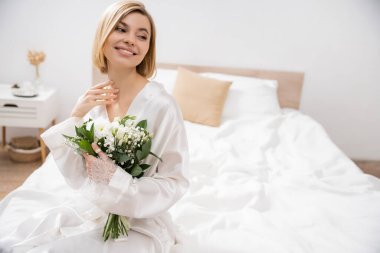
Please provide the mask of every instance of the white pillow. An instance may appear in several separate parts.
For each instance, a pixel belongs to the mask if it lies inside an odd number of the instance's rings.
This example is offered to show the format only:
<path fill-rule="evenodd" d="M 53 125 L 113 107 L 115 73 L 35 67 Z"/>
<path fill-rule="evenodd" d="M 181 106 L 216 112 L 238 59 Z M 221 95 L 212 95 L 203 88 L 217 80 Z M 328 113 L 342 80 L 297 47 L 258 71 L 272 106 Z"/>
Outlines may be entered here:
<path fill-rule="evenodd" d="M 224 107 L 221 120 L 223 121 L 243 116 L 269 114 L 275 115 L 281 113 L 281 109 L 278 101 L 277 90 L 278 84 L 276 80 L 269 80 L 257 78 L 207 72 L 205 73 L 201 73 L 201 75 L 221 80 L 233 82 L 229 90 Z M 157 68 L 156 75 L 150 80 L 162 83 L 169 93 L 172 94 L 176 80 L 177 74 L 177 69 L 167 69 Z"/>
<path fill-rule="evenodd" d="M 156 75 L 151 78 L 152 81 L 155 81 L 160 83 L 163 84 L 163 85 L 168 92 L 168 93 L 172 94 L 177 75 L 177 70 L 175 69 L 167 69 L 157 68 Z"/>
<path fill-rule="evenodd" d="M 224 107 L 222 117 L 222 121 L 235 118 L 242 116 L 249 116 L 267 114 L 265 115 L 271 114 L 272 115 L 281 114 L 281 110 L 277 94 L 277 90 L 278 84 L 276 80 L 270 80 L 248 77 L 215 73 L 202 73 L 202 75 L 212 78 L 228 81 L 232 81 L 230 88 Z"/>

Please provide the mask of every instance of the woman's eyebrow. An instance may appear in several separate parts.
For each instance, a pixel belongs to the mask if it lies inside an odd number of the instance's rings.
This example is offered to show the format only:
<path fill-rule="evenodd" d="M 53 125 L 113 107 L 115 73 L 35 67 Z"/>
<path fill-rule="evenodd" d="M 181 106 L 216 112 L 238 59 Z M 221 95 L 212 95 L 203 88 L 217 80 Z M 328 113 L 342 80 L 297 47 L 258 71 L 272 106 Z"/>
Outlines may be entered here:
<path fill-rule="evenodd" d="M 148 30 L 145 28 L 140 28 L 137 30 L 142 31 L 143 31 L 147 33 L 148 34 L 149 34 Z M 122 21 L 118 22 L 125 27 L 128 27 L 128 24 L 127 24 Z"/>

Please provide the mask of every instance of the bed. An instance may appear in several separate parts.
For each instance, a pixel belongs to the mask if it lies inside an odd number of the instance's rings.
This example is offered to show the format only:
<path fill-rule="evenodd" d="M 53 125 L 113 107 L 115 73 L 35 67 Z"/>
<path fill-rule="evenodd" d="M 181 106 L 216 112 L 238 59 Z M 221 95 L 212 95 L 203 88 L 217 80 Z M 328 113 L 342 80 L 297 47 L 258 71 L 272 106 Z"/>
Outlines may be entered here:
<path fill-rule="evenodd" d="M 247 252 L 332 253 L 336 252 L 355 253 L 380 253 L 380 180 L 364 173 L 332 142 L 320 124 L 299 110 L 304 73 L 167 64 L 159 64 L 154 80 L 163 84 L 169 92 L 175 92 L 179 67 L 193 72 L 203 78 L 230 82 L 228 93 L 223 105 L 218 126 L 214 126 L 185 120 L 189 144 L 190 160 L 188 176 L 191 183 L 190 188 L 183 198 L 170 209 L 177 231 L 177 242 L 172 253 L 242 253 Z M 60 197 L 46 196 L 52 202 L 69 201 L 68 194 L 77 194 L 61 190 L 55 186 L 64 183 L 57 171 L 50 170 L 53 160 L 48 158 L 42 167 L 32 174 L 19 189 L 11 194 L 16 197 L 27 190 L 31 197 L 29 210 L 40 207 L 32 200 L 33 194 L 48 190 Z M 17 198 L 8 198 L 13 200 L 1 217 L 5 225 L 10 224 L 18 217 Z M 94 71 L 93 82 L 98 83 L 105 77 Z"/>
<path fill-rule="evenodd" d="M 321 252 L 350 252 L 371 253 L 380 252 L 380 180 L 370 175 L 364 174 L 331 140 L 321 125 L 311 118 L 299 111 L 304 73 L 170 64 L 160 64 L 154 80 L 163 83 L 171 93 L 175 85 L 177 68 L 182 67 L 210 78 L 233 80 L 230 91 L 232 95 L 234 85 L 240 89 L 239 97 L 226 99 L 220 126 L 216 127 L 185 121 L 189 141 L 190 153 L 189 177 L 191 182 L 190 190 L 170 211 L 178 228 L 178 243 L 175 248 L 174 252 L 230 252 L 287 252 L 292 253 Z M 276 89 L 262 84 L 262 78 L 277 81 Z M 94 80 L 101 78 L 98 73 L 94 72 Z M 236 105 L 240 106 L 239 110 L 229 110 Z M 248 85 L 259 86 L 254 89 Z"/>

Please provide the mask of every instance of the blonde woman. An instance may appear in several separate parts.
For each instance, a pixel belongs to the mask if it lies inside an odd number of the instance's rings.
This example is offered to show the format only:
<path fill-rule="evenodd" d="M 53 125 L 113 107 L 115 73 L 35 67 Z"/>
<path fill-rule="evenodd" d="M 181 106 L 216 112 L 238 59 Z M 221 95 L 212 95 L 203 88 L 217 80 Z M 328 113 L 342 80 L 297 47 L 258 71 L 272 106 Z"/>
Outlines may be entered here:
<path fill-rule="evenodd" d="M 174 100 L 159 83 L 149 81 L 155 70 L 155 26 L 151 16 L 140 2 L 130 1 L 120 1 L 107 8 L 99 23 L 93 47 L 93 61 L 95 66 L 109 77 L 110 81 L 92 86 L 78 101 L 72 111 L 71 117 L 46 131 L 42 137 L 51 151 L 52 156 L 31 176 L 23 186 L 8 195 L 0 204 L 0 252 L 146 252 L 169 252 L 175 241 L 175 234 L 167 211 L 184 193 L 189 185 L 184 173 L 188 161 L 187 141 L 181 114 Z M 142 178 L 134 179 L 105 156 L 94 143 L 93 147 L 101 158 L 83 154 L 83 157 L 74 153 L 71 148 L 64 144 L 63 134 L 74 136 L 74 125 L 81 125 L 84 120 L 90 117 L 94 119 L 101 118 L 111 121 L 116 117 L 122 117 L 128 114 L 137 116 L 136 120 L 147 119 L 148 129 L 154 136 L 151 150 L 163 159 L 161 163 L 158 159 L 148 157 L 145 162 L 152 165 Z M 102 233 L 109 212 L 128 217 L 131 227 L 128 238 L 124 240 L 103 240 Z"/>

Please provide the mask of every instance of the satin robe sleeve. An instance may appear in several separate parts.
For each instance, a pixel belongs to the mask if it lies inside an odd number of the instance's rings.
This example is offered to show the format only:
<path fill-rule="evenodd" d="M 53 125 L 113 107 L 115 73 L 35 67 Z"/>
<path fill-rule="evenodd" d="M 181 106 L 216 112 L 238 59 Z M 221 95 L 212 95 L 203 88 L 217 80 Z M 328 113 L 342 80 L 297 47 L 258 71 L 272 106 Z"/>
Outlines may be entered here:
<path fill-rule="evenodd" d="M 93 189 L 89 191 L 88 198 L 95 204 L 105 211 L 112 213 L 134 218 L 150 218 L 161 214 L 166 211 L 184 194 L 187 189 L 189 184 L 185 174 L 188 164 L 188 147 L 186 134 L 182 119 L 174 118 L 167 115 L 161 122 L 154 136 L 153 141 L 152 151 L 161 157 L 163 162 L 158 163 L 155 172 L 152 176 L 148 176 L 133 180 L 132 176 L 119 167 L 106 187 L 99 184 L 92 184 Z M 91 189 L 91 185 L 85 185 L 86 190 Z"/>
<path fill-rule="evenodd" d="M 80 126 L 83 122 L 82 118 L 75 117 L 71 117 L 60 123 L 50 128 L 41 135 L 41 137 L 49 148 L 52 155 L 56 164 L 64 178 L 66 182 L 70 187 L 74 189 L 78 189 L 82 186 L 85 181 L 87 177 L 86 170 L 84 166 L 83 157 L 74 152 L 72 148 L 65 144 L 65 140 L 63 134 L 70 136 L 75 136 L 75 126 Z"/>

